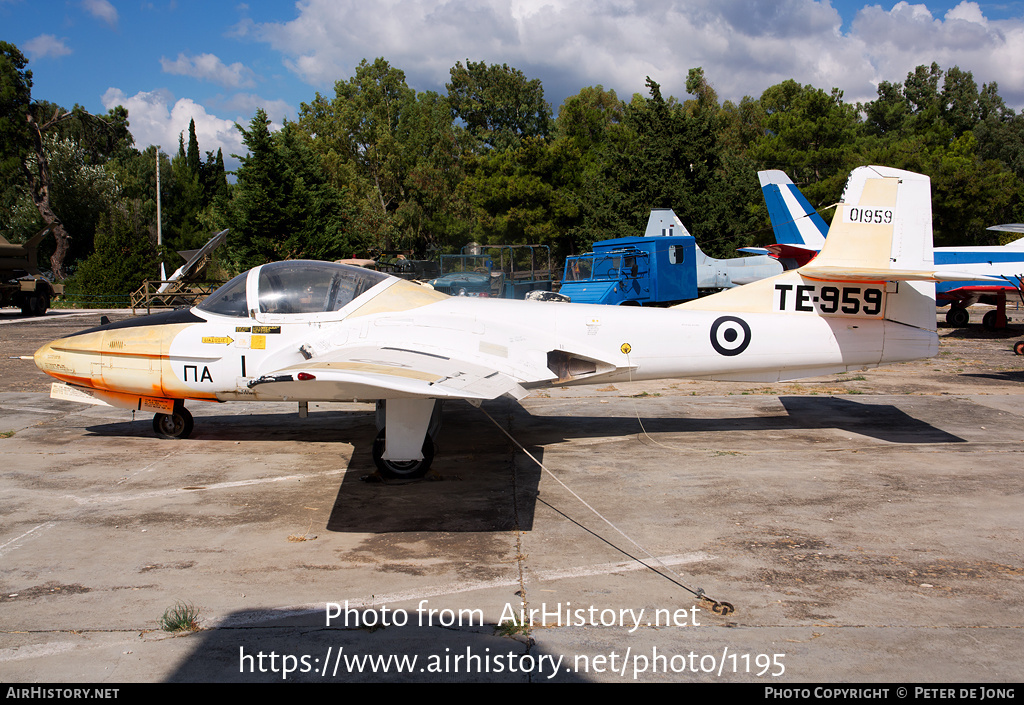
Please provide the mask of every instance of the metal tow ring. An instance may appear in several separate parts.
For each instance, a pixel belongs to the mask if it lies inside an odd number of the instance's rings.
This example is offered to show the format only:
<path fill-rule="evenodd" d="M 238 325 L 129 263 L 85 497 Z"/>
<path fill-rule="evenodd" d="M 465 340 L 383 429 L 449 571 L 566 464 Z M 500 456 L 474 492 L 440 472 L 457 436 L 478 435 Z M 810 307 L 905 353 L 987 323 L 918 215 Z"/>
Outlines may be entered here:
<path fill-rule="evenodd" d="M 725 616 L 735 611 L 734 606 L 728 602 L 722 602 L 712 601 L 712 611 L 722 616 Z"/>
<path fill-rule="evenodd" d="M 708 597 L 701 591 L 700 597 L 703 601 L 709 603 L 711 606 L 711 611 L 721 616 L 726 616 L 736 611 L 731 603 L 723 601 L 717 601 Z"/>

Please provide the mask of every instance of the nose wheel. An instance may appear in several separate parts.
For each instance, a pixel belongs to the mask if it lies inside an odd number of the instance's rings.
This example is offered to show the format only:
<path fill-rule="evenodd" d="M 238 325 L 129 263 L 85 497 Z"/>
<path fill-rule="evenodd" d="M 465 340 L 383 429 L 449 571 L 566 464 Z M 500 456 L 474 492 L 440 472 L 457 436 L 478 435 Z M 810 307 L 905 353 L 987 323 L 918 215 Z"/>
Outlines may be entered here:
<path fill-rule="evenodd" d="M 153 419 L 153 430 L 159 436 L 172 439 L 185 438 L 189 437 L 194 427 L 194 422 L 191 413 L 182 405 L 178 405 L 171 414 L 156 414 Z"/>

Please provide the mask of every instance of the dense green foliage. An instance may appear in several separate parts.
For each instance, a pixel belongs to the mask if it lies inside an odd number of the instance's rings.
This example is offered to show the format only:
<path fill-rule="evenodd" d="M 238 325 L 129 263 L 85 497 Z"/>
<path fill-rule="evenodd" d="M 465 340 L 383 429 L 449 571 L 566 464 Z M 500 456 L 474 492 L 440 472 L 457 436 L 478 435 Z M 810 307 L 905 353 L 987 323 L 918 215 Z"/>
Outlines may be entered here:
<path fill-rule="evenodd" d="M 994 83 L 978 87 L 970 71 L 921 65 L 900 81 L 881 82 L 876 100 L 861 105 L 846 102 L 841 91 L 784 81 L 738 103 L 720 101 L 703 69 L 690 70 L 683 100 L 665 94 L 663 87 L 648 77 L 646 92 L 624 100 L 600 86 L 585 87 L 565 100 L 554 116 L 539 81 L 510 66 L 468 61 L 454 65 L 446 94 L 409 88 L 404 72 L 381 58 L 361 62 L 353 76 L 336 81 L 333 96 L 317 94 L 300 108 L 298 120 L 273 131 L 262 109 L 240 130 L 247 152 L 229 185 L 221 152 L 201 151 L 194 124 L 183 126 L 176 156 L 160 154 L 165 259 L 173 270 L 176 250 L 198 248 L 215 230 L 230 227 L 229 242 L 218 255 L 224 275 L 274 259 L 363 257 L 375 250 L 402 249 L 419 258 L 457 250 L 468 242 L 550 245 L 557 258 L 589 249 L 595 240 L 640 233 L 651 207 L 672 207 L 710 255 L 731 256 L 737 247 L 773 240 L 755 173 L 760 169 L 784 169 L 828 220 L 851 168 L 871 162 L 921 172 L 932 177 L 936 244 L 997 244 L 989 225 L 1024 220 L 1024 116 L 1005 106 Z M 32 99 L 28 63 L 13 45 L 0 42 L 0 199 L 8 216 L 0 225 L 0 235 L 21 241 L 45 222 L 60 221 L 67 233 L 60 262 L 78 290 L 100 287 L 124 294 L 156 274 L 156 151 L 133 147 L 123 107 L 97 117 Z"/>

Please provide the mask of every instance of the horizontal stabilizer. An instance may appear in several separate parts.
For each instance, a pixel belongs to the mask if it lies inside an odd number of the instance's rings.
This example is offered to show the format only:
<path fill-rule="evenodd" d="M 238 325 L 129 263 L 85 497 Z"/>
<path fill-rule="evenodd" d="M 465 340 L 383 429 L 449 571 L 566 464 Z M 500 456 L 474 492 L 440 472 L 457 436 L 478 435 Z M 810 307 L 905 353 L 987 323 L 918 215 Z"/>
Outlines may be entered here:
<path fill-rule="evenodd" d="M 855 281 L 870 282 L 893 281 L 988 281 L 1005 283 L 1004 278 L 985 276 L 967 272 L 957 272 L 946 270 L 902 270 L 883 268 L 847 268 L 810 265 L 799 270 L 805 278 L 824 281 Z"/>
<path fill-rule="evenodd" d="M 1020 223 L 1013 223 L 1009 224 L 1001 224 L 988 227 L 986 230 L 1019 233 L 1024 234 L 1024 224 Z M 1024 237 L 1003 245 L 1007 248 L 1024 248 Z"/>
<path fill-rule="evenodd" d="M 1009 224 L 1001 224 L 988 227 L 987 230 L 1024 233 L 1024 224 L 1020 223 L 1013 223 Z"/>

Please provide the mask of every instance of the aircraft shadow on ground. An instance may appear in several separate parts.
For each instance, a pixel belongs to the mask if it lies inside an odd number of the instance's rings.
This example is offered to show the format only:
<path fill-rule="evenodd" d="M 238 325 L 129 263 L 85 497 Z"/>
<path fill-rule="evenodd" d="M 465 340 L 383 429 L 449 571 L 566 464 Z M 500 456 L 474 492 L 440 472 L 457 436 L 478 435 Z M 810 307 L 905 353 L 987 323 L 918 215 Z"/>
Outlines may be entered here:
<path fill-rule="evenodd" d="M 893 405 L 867 403 L 827 396 L 779 396 L 779 401 L 787 412 L 774 416 L 757 415 L 747 417 L 705 418 L 694 416 L 667 417 L 647 416 L 648 410 L 640 412 L 644 427 L 649 433 L 698 433 L 748 431 L 752 432 L 777 431 L 804 431 L 820 429 L 832 429 L 854 433 L 893 443 L 910 444 L 954 443 L 966 440 L 909 415 Z M 608 436 L 625 436 L 642 431 L 636 417 L 531 416 L 532 424 L 539 427 L 537 435 L 531 435 L 531 441 L 540 445 L 585 437 Z M 728 446 L 729 438 L 723 435 L 723 448 Z"/>
<path fill-rule="evenodd" d="M 383 482 L 376 477 L 371 451 L 376 432 L 373 410 L 312 412 L 305 420 L 292 413 L 214 416 L 196 415 L 194 432 L 188 441 L 161 441 L 168 443 L 180 443 L 220 441 L 231 444 L 280 441 L 352 444 L 352 454 L 326 526 L 329 531 L 367 533 L 414 532 L 495 532 L 532 529 L 541 469 L 520 453 L 514 452 L 507 440 L 480 413 L 465 403 L 445 405 L 444 423 L 437 440 L 433 471 L 428 479 L 413 481 L 392 480 Z M 153 438 L 151 415 L 136 415 L 135 421 L 92 425 L 86 429 L 91 436 Z M 532 445 L 529 452 L 542 460 L 543 449 Z M 495 407 L 520 408 L 498 402 Z"/>
<path fill-rule="evenodd" d="M 943 335 L 944 338 L 969 340 L 970 339 L 1007 339 L 1021 336 L 1024 332 L 1024 328 L 1016 325 L 1007 326 L 1007 328 L 991 330 L 981 325 L 972 325 L 965 327 L 959 327 L 952 331 Z M 939 328 L 944 329 L 948 329 L 952 327 L 947 324 L 939 324 Z"/>
<path fill-rule="evenodd" d="M 497 430 L 472 421 L 446 418 L 436 444 L 437 452 L 429 477 L 416 481 L 369 481 L 375 468 L 371 456 L 371 440 L 356 444 L 349 467 L 340 487 L 326 527 L 330 531 L 365 533 L 412 532 L 507 532 L 515 529 L 532 531 L 541 472 L 540 468 L 522 453 L 513 450 Z M 529 452 L 543 463 L 543 448 L 528 445 Z"/>
<path fill-rule="evenodd" d="M 218 415 L 195 415 L 195 428 L 189 439 L 208 441 L 254 442 L 277 441 L 350 442 L 356 437 L 369 434 L 371 442 L 374 434 L 369 428 L 373 423 L 373 410 L 311 412 L 306 419 L 300 419 L 295 412 L 287 413 L 282 412 L 245 415 L 232 414 Z M 86 429 L 91 435 L 100 436 L 135 437 L 153 437 L 152 414 L 139 412 L 130 421 L 90 425 Z M 204 407 L 192 406 L 193 412 Z"/>
<path fill-rule="evenodd" d="M 368 533 L 415 532 L 501 532 L 515 529 L 532 531 L 542 469 L 509 441 L 483 414 L 466 404 L 446 405 L 431 478 L 418 481 L 371 482 L 374 466 L 370 451 L 376 432 L 371 412 L 325 412 L 303 419 L 277 414 L 197 418 L 196 438 L 206 441 L 269 441 L 280 440 L 352 443 L 353 453 L 325 527 L 330 531 Z M 721 418 L 689 416 L 643 418 L 644 426 L 650 434 L 721 433 L 723 449 L 730 445 L 729 432 L 810 431 L 831 428 L 898 444 L 933 444 L 966 442 L 961 438 L 911 416 L 894 406 L 826 396 L 779 396 L 785 414 Z M 543 463 L 545 445 L 592 437 L 629 437 L 641 430 L 635 416 L 549 416 L 533 414 L 517 404 L 502 399 L 485 405 L 485 410 Z M 149 421 L 132 423 L 104 424 L 87 428 L 91 434 L 110 437 L 152 435 Z"/>
<path fill-rule="evenodd" d="M 1018 383 L 1024 383 L 1024 371 L 1018 370 L 1012 371 L 1005 371 L 997 373 L 961 373 L 959 376 L 977 379 L 989 379 L 999 381 L 1004 381 Z"/>
<path fill-rule="evenodd" d="M 892 405 L 861 402 L 836 396 L 778 396 L 787 413 L 776 416 L 754 415 L 748 417 L 704 418 L 692 416 L 652 416 L 650 407 L 644 408 L 640 415 L 648 431 L 684 433 L 741 431 L 837 429 L 896 443 L 937 443 L 964 442 L 961 438 L 915 418 Z M 270 441 L 283 440 L 352 443 L 356 445 L 355 457 L 365 450 L 369 463 L 369 450 L 376 432 L 373 426 L 374 413 L 360 410 L 311 413 L 307 419 L 284 413 L 214 416 L 197 416 L 192 438 L 200 440 L 247 441 Z M 628 436 L 640 431 L 636 416 L 543 415 L 529 412 L 517 404 L 506 400 L 496 400 L 483 405 L 489 414 L 507 427 L 511 424 L 512 435 L 530 433 L 519 438 L 520 442 L 541 445 L 545 443 L 600 436 Z M 454 438 L 464 453 L 484 444 L 509 442 L 484 416 L 467 404 L 450 403 L 445 406 L 442 436 L 449 445 Z M 147 437 L 153 435 L 150 415 L 139 415 L 133 421 L 95 424 L 85 428 L 91 435 L 109 437 Z M 1024 371 L 1011 371 L 1006 373 L 969 375 L 977 377 L 1024 381 Z M 452 451 L 448 446 L 435 455 L 439 460 Z M 686 411 L 685 397 L 680 397 L 679 409 Z"/>

